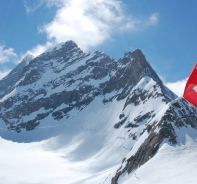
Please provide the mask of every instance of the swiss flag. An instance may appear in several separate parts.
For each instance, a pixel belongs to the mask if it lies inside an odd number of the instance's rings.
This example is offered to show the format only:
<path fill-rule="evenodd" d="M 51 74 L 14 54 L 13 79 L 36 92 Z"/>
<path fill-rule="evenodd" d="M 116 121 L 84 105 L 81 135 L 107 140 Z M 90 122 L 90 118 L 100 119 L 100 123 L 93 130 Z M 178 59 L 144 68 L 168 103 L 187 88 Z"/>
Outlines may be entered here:
<path fill-rule="evenodd" d="M 196 63 L 192 71 L 186 84 L 183 96 L 185 99 L 197 107 L 197 63 Z"/>

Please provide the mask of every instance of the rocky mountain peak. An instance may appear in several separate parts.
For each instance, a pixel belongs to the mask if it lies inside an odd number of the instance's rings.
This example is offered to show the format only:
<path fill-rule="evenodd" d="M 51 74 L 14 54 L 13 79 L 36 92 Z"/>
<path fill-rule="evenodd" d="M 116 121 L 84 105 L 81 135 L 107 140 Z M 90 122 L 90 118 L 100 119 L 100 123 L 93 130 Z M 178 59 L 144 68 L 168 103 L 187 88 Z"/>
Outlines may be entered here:
<path fill-rule="evenodd" d="M 128 51 L 124 53 L 124 58 L 129 58 L 138 57 L 146 59 L 145 58 L 145 57 L 141 50 L 140 49 L 136 49 L 133 51 Z"/>
<path fill-rule="evenodd" d="M 161 82 L 160 79 L 149 63 L 146 59 L 144 55 L 140 49 L 135 49 L 137 50 L 126 52 L 125 52 L 123 60 L 129 60 L 129 59 L 133 61 L 133 64 L 132 69 L 138 71 L 136 72 L 142 75 L 147 75 L 151 76 L 155 80 L 159 82 Z"/>
<path fill-rule="evenodd" d="M 141 78 L 145 76 L 149 76 L 151 78 L 159 85 L 162 90 L 165 97 L 165 98 L 168 102 L 172 100 L 169 99 L 175 99 L 177 96 L 167 88 L 163 85 L 163 83 L 155 71 L 151 66 L 140 49 L 137 49 L 132 52 L 126 52 L 124 55 L 123 62 L 131 62 L 130 69 L 129 68 L 132 78 L 131 76 L 132 80 L 136 79 L 137 80 L 133 83 L 137 83 Z"/>
<path fill-rule="evenodd" d="M 60 51 L 69 52 L 73 50 L 74 49 L 78 48 L 77 44 L 73 41 L 71 39 L 70 41 L 64 42 L 62 42 L 49 49 L 45 51 L 46 53 L 56 51 Z"/>
<path fill-rule="evenodd" d="M 111 183 L 117 184 L 119 180 L 126 172 L 129 174 L 144 164 L 156 154 L 160 146 L 165 140 L 174 145 L 178 143 L 177 129 L 185 128 L 189 127 L 197 129 L 196 120 L 197 111 L 192 107 L 183 99 L 179 99 L 175 100 L 176 95 L 167 88 L 165 86 L 147 60 L 141 50 L 137 49 L 132 52 L 125 52 L 123 59 L 114 59 L 102 52 L 98 51 L 86 54 L 72 41 L 68 41 L 57 45 L 35 58 L 28 56 L 6 77 L 0 81 L 0 135 L 4 138 L 20 142 L 26 142 L 39 141 L 58 136 L 65 137 L 64 141 L 60 141 L 65 145 L 65 141 L 73 140 L 80 135 L 81 142 L 77 141 L 77 147 L 72 153 L 78 155 L 82 159 L 82 152 L 86 156 L 92 153 L 99 162 L 105 164 L 106 159 L 115 153 L 119 160 L 115 163 L 123 161 L 120 167 L 115 174 L 110 174 L 108 180 L 111 178 Z M 91 144 L 91 153 L 88 154 L 89 148 Z M 118 156 L 122 155 L 123 159 Z"/>
<path fill-rule="evenodd" d="M 0 102 L 0 110 L 2 110 L 0 117 L 12 130 L 16 130 L 19 132 L 24 129 L 29 130 L 33 129 L 40 124 L 40 122 L 49 116 L 53 117 L 54 121 L 58 121 L 64 118 L 69 118 L 69 114 L 73 109 L 77 109 L 81 110 L 95 100 L 96 97 L 100 96 L 103 103 L 108 103 L 118 99 L 118 101 L 128 98 L 124 108 L 131 103 L 139 104 L 138 99 L 140 96 L 138 88 L 134 93 L 135 99 L 129 96 L 132 89 L 146 76 L 153 80 L 158 84 L 156 88 L 160 88 L 162 91 L 154 96 L 163 96 L 165 102 L 168 102 L 176 96 L 171 94 L 164 86 L 157 75 L 148 62 L 139 48 L 132 52 L 126 52 L 123 59 L 116 60 L 103 53 L 98 51 L 87 54 L 83 53 L 77 45 L 72 41 L 61 43 L 54 47 L 49 49 L 39 56 L 30 61 L 27 66 L 22 64 L 18 65 L 11 73 L 8 77 L 12 82 L 4 81 L 0 81 L 0 87 L 8 86 L 6 91 L 3 91 Z M 32 119 L 22 120 L 23 116 L 30 117 L 32 113 L 37 114 Z M 140 89 L 140 94 L 143 90 L 144 97 L 148 97 L 146 90 Z M 44 108 L 44 113 L 39 113 L 40 108 Z M 12 73 L 16 73 L 16 75 L 11 75 Z M 146 82 L 150 82 L 148 78 Z"/>
<path fill-rule="evenodd" d="M 46 61 L 52 59 L 54 59 L 62 57 L 66 58 L 67 56 L 67 59 L 69 55 L 69 57 L 74 53 L 83 54 L 83 51 L 79 48 L 75 42 L 70 40 L 70 41 L 60 43 L 53 47 L 48 49 L 38 57 L 40 60 L 44 60 Z"/>
<path fill-rule="evenodd" d="M 102 52 L 98 51 L 86 54 L 72 41 L 68 41 L 57 45 L 37 57 L 28 56 L 2 80 L 0 80 L 0 137 L 17 142 L 29 142 L 40 141 L 48 139 L 49 148 L 67 150 L 65 158 L 72 158 L 72 160 L 87 160 L 91 170 L 98 170 L 98 166 L 102 168 L 102 173 L 109 173 L 102 176 L 102 181 L 96 182 L 86 182 L 83 178 L 83 182 L 90 183 L 116 184 L 121 183 L 123 178 L 133 174 L 139 168 L 157 154 L 164 142 L 174 146 L 181 143 L 181 136 L 192 134 L 197 130 L 197 109 L 182 98 L 179 98 L 165 86 L 149 63 L 140 49 L 125 53 L 123 59 L 114 59 Z M 90 178 L 97 178 L 101 170 L 95 176 Z"/>
<path fill-rule="evenodd" d="M 69 50 L 69 49 L 72 50 L 74 48 L 78 48 L 78 46 L 74 41 L 70 40 L 65 42 L 62 44 L 62 48 L 63 47 Z"/>

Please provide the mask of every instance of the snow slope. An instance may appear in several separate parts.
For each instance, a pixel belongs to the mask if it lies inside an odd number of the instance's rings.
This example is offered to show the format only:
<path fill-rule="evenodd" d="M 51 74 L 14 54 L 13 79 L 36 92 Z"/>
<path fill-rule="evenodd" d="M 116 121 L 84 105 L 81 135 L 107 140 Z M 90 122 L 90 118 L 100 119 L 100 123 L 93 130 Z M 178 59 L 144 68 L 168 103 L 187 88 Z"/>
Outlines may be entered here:
<path fill-rule="evenodd" d="M 66 157 L 66 153 L 74 148 L 75 145 L 69 146 L 65 149 L 56 151 L 57 150 L 47 150 L 47 146 L 53 139 L 36 143 L 16 143 L 2 139 L 0 139 L 0 143 L 2 151 L 0 153 L 0 182 L 4 184 L 9 184 L 13 183 L 18 184 L 30 184 L 34 183 L 45 184 L 51 184 L 80 183 L 79 181 L 94 174 L 90 174 L 91 171 L 87 169 L 87 165 L 88 161 L 70 161 Z"/>
<path fill-rule="evenodd" d="M 49 149 L 50 145 L 57 141 L 52 138 L 48 140 L 34 143 L 18 143 L 5 140 L 0 138 L 1 151 L 0 154 L 0 181 L 4 184 L 30 184 L 34 183 L 45 184 L 66 184 L 64 183 L 73 184 L 83 184 L 102 183 L 106 184 L 111 183 L 110 177 L 115 171 L 119 165 L 111 166 L 106 169 L 102 164 L 98 163 L 91 168 L 92 164 L 96 158 L 94 157 L 83 160 L 73 160 L 71 155 L 68 153 L 77 148 L 78 141 L 73 141 L 70 145 L 56 149 Z M 195 130 L 189 134 L 191 135 L 185 134 L 185 141 L 183 136 L 182 139 L 182 143 L 173 146 L 168 143 L 163 144 L 156 155 L 145 164 L 129 175 L 125 174 L 119 181 L 120 184 L 128 184 L 132 183 L 139 184 L 151 184 L 155 183 L 160 184 L 167 184 L 165 183 L 173 184 L 177 183 L 182 184 L 188 183 L 195 184 L 197 179 L 197 173 L 196 169 L 197 165 L 197 158 L 196 154 L 197 150 L 197 139 L 192 139 L 193 136 L 197 137 Z M 115 154 L 111 154 L 111 162 Z"/>
<path fill-rule="evenodd" d="M 156 155 L 149 161 L 131 174 L 131 176 L 126 175 L 120 179 L 119 183 L 125 184 L 129 184 L 133 183 L 138 184 L 154 184 L 152 183 L 161 184 L 176 184 L 174 183 L 183 184 L 189 183 L 191 184 L 195 184 L 197 180 L 197 169 L 196 171 L 197 163 L 197 138 L 193 139 L 193 138 L 186 134 L 185 137 L 186 140 L 184 144 L 180 144 L 175 146 L 172 146 L 167 143 L 163 144 Z M 196 130 L 195 132 L 195 137 L 197 137 Z"/>

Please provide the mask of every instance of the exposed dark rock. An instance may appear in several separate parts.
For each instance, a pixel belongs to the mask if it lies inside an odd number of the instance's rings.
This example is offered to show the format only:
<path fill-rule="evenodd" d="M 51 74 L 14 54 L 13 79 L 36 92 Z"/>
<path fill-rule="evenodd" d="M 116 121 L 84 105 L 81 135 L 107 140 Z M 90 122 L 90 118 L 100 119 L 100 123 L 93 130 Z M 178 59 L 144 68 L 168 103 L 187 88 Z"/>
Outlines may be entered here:
<path fill-rule="evenodd" d="M 139 126 L 140 125 L 135 124 L 131 122 L 127 123 L 128 124 L 124 127 L 127 128 L 135 128 Z"/>
<path fill-rule="evenodd" d="M 120 126 L 124 124 L 127 119 L 127 117 L 123 117 L 125 118 L 122 118 L 119 122 L 114 125 L 114 129 L 115 127 L 116 129 L 120 127 Z"/>
<path fill-rule="evenodd" d="M 152 113 L 154 112 L 149 112 L 143 115 L 140 115 L 135 118 L 134 119 L 135 122 L 138 123 L 143 122 L 143 121 L 148 119 L 152 117 Z"/>
<path fill-rule="evenodd" d="M 182 98 L 180 98 L 174 101 L 173 101 L 169 107 L 166 111 L 164 115 L 159 122 L 155 121 L 153 125 L 149 125 L 146 127 L 146 131 L 150 134 L 148 136 L 138 149 L 136 153 L 129 158 L 125 159 L 124 161 L 127 165 L 123 168 L 121 165 L 121 169 L 118 169 L 116 175 L 112 178 L 111 183 L 114 184 L 118 184 L 118 180 L 121 175 L 126 172 L 131 173 L 132 172 L 145 163 L 155 155 L 163 141 L 166 140 L 171 144 L 173 145 L 177 144 L 177 140 L 176 127 L 180 128 L 183 127 L 191 126 L 193 128 L 197 129 L 197 112 L 196 108 L 191 106 L 192 107 L 188 108 L 188 102 Z M 146 117 L 144 116 L 140 116 L 135 120 L 140 121 L 138 120 L 142 121 Z M 130 137 L 134 139 L 135 134 L 130 134 Z M 148 114 L 148 117 L 150 117 L 150 114 Z"/>

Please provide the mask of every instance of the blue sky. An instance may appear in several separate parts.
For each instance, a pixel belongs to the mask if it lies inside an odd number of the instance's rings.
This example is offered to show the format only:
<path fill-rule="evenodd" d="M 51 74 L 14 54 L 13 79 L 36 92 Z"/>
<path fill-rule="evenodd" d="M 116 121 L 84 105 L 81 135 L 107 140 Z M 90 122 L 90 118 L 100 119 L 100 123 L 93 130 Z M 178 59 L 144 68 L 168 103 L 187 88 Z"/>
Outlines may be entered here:
<path fill-rule="evenodd" d="M 116 0 L 95 0 L 93 1 L 85 0 L 0 0 L 0 77 L 2 77 L 10 71 L 25 55 L 29 54 L 38 55 L 48 48 L 58 43 L 73 39 L 85 52 L 100 50 L 105 52 L 113 57 L 119 58 L 123 56 L 124 52 L 137 48 L 141 49 L 147 59 L 156 71 L 171 88 L 183 90 L 185 81 L 197 59 L 196 45 L 197 41 L 197 14 L 196 10 L 197 4 L 197 0 L 175 0 L 171 1 L 157 0 L 124 0 L 120 1 Z"/>

